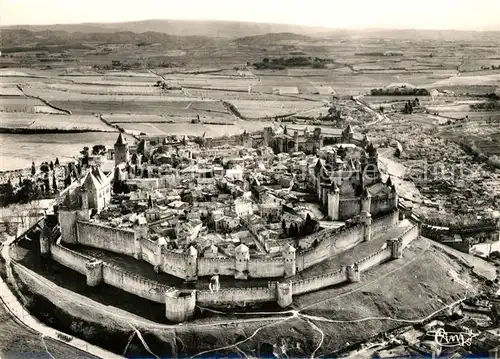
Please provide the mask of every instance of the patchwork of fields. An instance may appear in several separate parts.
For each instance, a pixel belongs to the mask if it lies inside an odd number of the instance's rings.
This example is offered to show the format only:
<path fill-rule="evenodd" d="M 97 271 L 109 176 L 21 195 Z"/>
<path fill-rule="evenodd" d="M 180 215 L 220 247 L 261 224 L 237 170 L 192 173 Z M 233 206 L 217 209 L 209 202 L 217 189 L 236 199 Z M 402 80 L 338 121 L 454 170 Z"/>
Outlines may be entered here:
<path fill-rule="evenodd" d="M 84 115 L 80 116 L 76 115 L 64 115 L 42 114 L 20 113 L 0 113 L 0 129 L 35 129 L 70 131 L 94 131 L 117 132 L 117 130 L 107 125 L 97 117 L 89 115 Z"/>
<path fill-rule="evenodd" d="M 410 46 L 411 50 L 401 53 L 399 43 L 385 42 L 382 51 L 379 43 L 369 41 L 360 48 L 356 40 L 326 40 L 313 43 L 297 42 L 290 46 L 300 53 L 332 60 L 323 68 L 290 68 L 283 70 L 260 70 L 239 65 L 244 62 L 261 61 L 264 57 L 283 56 L 284 44 L 267 44 L 266 51 L 246 45 L 233 47 L 230 53 L 217 53 L 211 57 L 220 55 L 220 68 L 204 62 L 208 49 L 173 50 L 161 55 L 155 46 L 144 46 L 139 52 L 153 62 L 170 56 L 180 59 L 189 59 L 190 64 L 159 68 L 144 68 L 127 71 L 98 70 L 80 66 L 73 68 L 58 65 L 47 69 L 23 68 L 0 69 L 0 127 L 5 133 L 20 130 L 32 131 L 35 135 L 27 135 L 36 146 L 40 146 L 41 131 L 90 131 L 85 134 L 95 142 L 105 138 L 101 132 L 115 132 L 121 129 L 132 135 L 147 134 L 155 135 L 178 134 L 215 136 L 232 134 L 261 129 L 269 119 L 294 116 L 316 118 L 327 114 L 333 98 L 343 117 L 355 125 L 377 122 L 375 115 L 349 99 L 353 96 L 364 95 L 362 99 L 374 109 L 384 108 L 387 113 L 398 113 L 403 101 L 413 100 L 414 96 L 365 96 L 372 88 L 381 88 L 393 83 L 408 83 L 418 87 L 439 90 L 440 96 L 420 96 L 419 101 L 429 114 L 413 114 L 407 118 L 415 124 L 441 123 L 451 119 L 470 118 L 480 120 L 497 118 L 497 112 L 471 111 L 469 105 L 482 101 L 472 97 L 476 92 L 487 93 L 496 91 L 500 84 L 500 75 L 482 67 L 498 64 L 491 61 L 496 54 L 488 53 L 482 61 L 463 60 L 449 54 L 449 50 L 466 51 L 451 43 L 442 48 Z M 129 57 L 137 59 L 137 52 L 132 46 L 108 45 L 125 59 Z M 74 141 L 65 136 L 61 141 L 68 141 L 66 150 L 62 143 L 46 147 L 63 155 L 70 153 Z M 86 57 L 87 62 L 107 63 L 98 53 Z M 466 97 L 458 102 L 454 92 Z M 0 170 L 5 166 L 0 162 Z"/>

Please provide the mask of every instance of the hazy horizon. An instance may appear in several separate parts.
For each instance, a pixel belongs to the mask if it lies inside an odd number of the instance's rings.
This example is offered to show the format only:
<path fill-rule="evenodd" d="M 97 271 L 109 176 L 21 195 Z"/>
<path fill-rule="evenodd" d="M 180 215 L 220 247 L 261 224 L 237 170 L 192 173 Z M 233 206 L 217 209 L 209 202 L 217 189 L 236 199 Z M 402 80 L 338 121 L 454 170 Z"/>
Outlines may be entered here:
<path fill-rule="evenodd" d="M 344 29 L 363 30 L 367 29 L 450 30 L 473 31 L 500 31 L 500 1 L 496 0 L 471 1 L 467 0 L 422 0 L 418 2 L 406 3 L 394 0 L 382 0 L 375 2 L 368 0 L 359 0 L 355 2 L 344 0 L 310 0 L 306 3 L 281 0 L 255 0 L 250 3 L 227 0 L 215 0 L 210 2 L 199 0 L 168 1 L 144 0 L 140 2 L 126 3 L 116 0 L 92 0 L 67 2 L 63 0 L 4 0 L 0 6 L 0 26 L 65 25 L 87 23 L 111 23 L 158 20 L 216 21 L 263 23 L 329 28 L 333 30 Z"/>

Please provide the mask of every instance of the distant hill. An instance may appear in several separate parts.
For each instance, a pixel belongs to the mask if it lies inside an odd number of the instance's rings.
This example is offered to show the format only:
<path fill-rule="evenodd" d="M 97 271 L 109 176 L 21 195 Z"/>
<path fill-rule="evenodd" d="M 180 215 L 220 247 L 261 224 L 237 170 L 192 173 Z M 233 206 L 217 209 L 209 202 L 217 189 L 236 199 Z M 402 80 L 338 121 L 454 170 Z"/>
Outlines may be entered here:
<path fill-rule="evenodd" d="M 131 32 L 139 33 L 148 32 L 154 32 L 165 33 L 177 36 L 201 36 L 212 37 L 235 38 L 249 36 L 262 35 L 270 33 L 294 33 L 304 35 L 313 35 L 326 33 L 333 30 L 328 28 L 312 27 L 295 25 L 260 23 L 256 23 L 229 21 L 200 21 L 178 20 L 145 20 L 141 21 L 112 23 L 93 23 L 71 24 L 37 25 L 22 25 L 3 27 L 3 29 L 22 29 L 34 31 L 56 31 L 90 33 Z"/>
<path fill-rule="evenodd" d="M 254 45 L 271 44 L 275 44 L 284 41 L 314 41 L 315 39 L 309 36 L 302 35 L 293 33 L 268 33 L 268 34 L 252 36 L 248 36 L 235 39 L 234 42 L 240 45 Z"/>
<path fill-rule="evenodd" d="M 6 53 L 19 50 L 12 47 L 20 47 L 38 50 L 53 50 L 42 47 L 54 46 L 53 51 L 69 46 L 73 48 L 85 48 L 89 43 L 110 44 L 160 44 L 180 49 L 208 46 L 223 47 L 231 42 L 231 46 L 238 45 L 256 47 L 282 43 L 288 41 L 315 41 L 320 38 L 356 42 L 362 39 L 374 39 L 386 41 L 416 41 L 423 39 L 434 41 L 481 41 L 495 48 L 500 40 L 500 32 L 410 30 L 406 29 L 397 30 L 379 29 L 337 29 L 280 24 L 227 21 L 151 20 L 130 22 L 106 23 L 57 24 L 51 25 L 23 25 L 0 27 L 1 35 L 1 50 Z"/>
<path fill-rule="evenodd" d="M 4 53 L 15 52 L 17 47 L 27 48 L 32 47 L 35 49 L 42 47 L 51 48 L 58 48 L 71 46 L 75 46 L 84 48 L 85 45 L 100 44 L 134 44 L 138 46 L 152 44 L 159 44 L 171 46 L 174 48 L 183 48 L 209 45 L 215 41 L 207 37 L 195 36 L 176 36 L 163 33 L 151 32 L 136 33 L 131 31 L 123 32 L 70 32 L 59 30 L 50 30 L 32 31 L 18 28 L 16 29 L 2 29 L 2 42 L 1 49 Z"/>

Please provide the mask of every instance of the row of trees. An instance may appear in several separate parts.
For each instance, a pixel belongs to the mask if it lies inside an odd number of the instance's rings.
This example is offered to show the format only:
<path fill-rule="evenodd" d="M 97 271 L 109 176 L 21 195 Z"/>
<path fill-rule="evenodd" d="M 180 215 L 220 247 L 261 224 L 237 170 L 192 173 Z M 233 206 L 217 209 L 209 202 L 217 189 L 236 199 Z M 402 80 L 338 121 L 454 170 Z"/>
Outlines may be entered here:
<path fill-rule="evenodd" d="M 46 162 L 42 162 L 39 168 L 39 170 L 43 173 L 48 173 L 49 171 L 53 171 L 55 167 L 60 165 L 59 160 L 56 156 L 55 162 L 51 161 L 49 162 L 51 163 Z M 37 172 L 36 167 L 34 162 L 32 162 L 31 169 L 31 175 L 34 176 L 35 176 Z"/>
<path fill-rule="evenodd" d="M 308 213 L 305 220 L 304 225 L 300 226 L 296 223 L 291 223 L 290 227 L 288 227 L 284 218 L 282 221 L 282 228 L 285 234 L 290 237 L 301 237 L 309 235 L 315 233 L 318 229 L 318 222 L 312 219 L 309 213 Z"/>
<path fill-rule="evenodd" d="M 328 59 L 323 59 L 316 57 L 315 58 L 309 57 L 302 57 L 298 57 L 284 58 L 272 58 L 274 59 L 265 58 L 260 62 L 255 63 L 252 65 L 258 69 L 284 69 L 292 67 L 305 67 L 320 68 L 324 68 L 326 63 L 331 63 L 332 61 Z"/>
<path fill-rule="evenodd" d="M 25 203 L 42 198 L 45 194 L 49 194 L 52 192 L 57 192 L 58 186 L 56 177 L 53 175 L 51 180 L 47 175 L 43 180 L 38 183 L 31 179 L 20 179 L 19 184 L 16 189 L 10 179 L 4 184 L 0 186 L 0 206 L 7 206 L 16 203 Z"/>
<path fill-rule="evenodd" d="M 370 95 L 375 96 L 431 96 L 428 90 L 424 88 L 397 87 L 390 87 L 388 88 L 376 88 L 370 90 Z"/>
<path fill-rule="evenodd" d="M 471 109 L 472 110 L 484 110 L 488 111 L 495 110 L 500 110 L 500 102 L 496 101 L 488 101 L 486 102 L 470 104 L 469 106 Z"/>

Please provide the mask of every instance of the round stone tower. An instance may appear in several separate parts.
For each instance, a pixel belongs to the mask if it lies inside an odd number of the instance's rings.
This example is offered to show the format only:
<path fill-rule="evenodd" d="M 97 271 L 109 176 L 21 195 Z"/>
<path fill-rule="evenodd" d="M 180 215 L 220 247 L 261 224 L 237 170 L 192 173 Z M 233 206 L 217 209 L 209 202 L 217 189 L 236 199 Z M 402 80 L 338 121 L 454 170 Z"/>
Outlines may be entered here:
<path fill-rule="evenodd" d="M 277 283 L 277 302 L 280 307 L 285 308 L 291 305 L 293 301 L 292 297 L 293 293 L 292 286 L 292 281 L 287 281 L 289 282 L 285 282 Z"/>
<path fill-rule="evenodd" d="M 173 291 L 165 292 L 165 314 L 167 319 L 173 322 L 183 322 L 191 319 L 194 315 L 196 303 L 196 291 L 182 291 L 177 290 Z"/>

